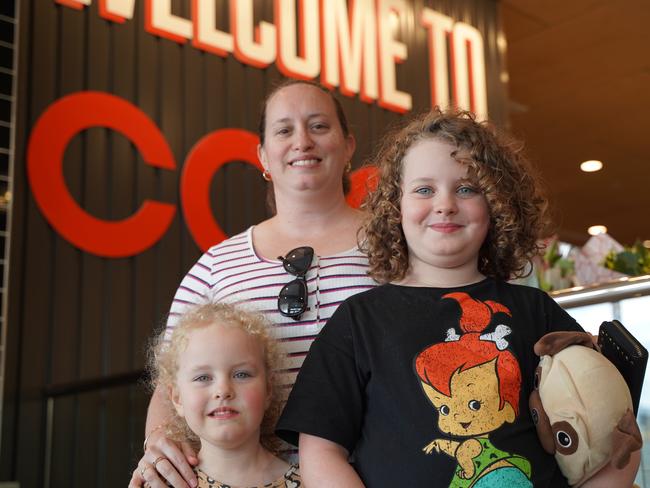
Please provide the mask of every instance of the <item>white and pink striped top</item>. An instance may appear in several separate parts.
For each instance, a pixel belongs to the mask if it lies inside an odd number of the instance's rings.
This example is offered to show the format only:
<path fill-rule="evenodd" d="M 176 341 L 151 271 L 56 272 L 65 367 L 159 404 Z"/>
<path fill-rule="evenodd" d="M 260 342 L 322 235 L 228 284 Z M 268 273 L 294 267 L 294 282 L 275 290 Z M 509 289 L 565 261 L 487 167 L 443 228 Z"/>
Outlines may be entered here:
<path fill-rule="evenodd" d="M 287 369 L 282 372 L 281 384 L 288 386 L 293 385 L 297 373 L 313 340 L 341 302 L 348 297 L 378 285 L 368 275 L 368 258 L 357 248 L 328 257 L 315 256 L 306 277 L 309 292 L 308 309 L 298 321 L 282 316 L 277 309 L 278 294 L 283 286 L 296 278 L 285 271 L 280 260 L 267 260 L 256 254 L 252 241 L 252 226 L 249 229 L 210 248 L 191 269 L 182 281 L 174 297 L 167 324 L 167 333 L 173 328 L 178 317 L 187 306 L 208 301 L 222 301 L 240 305 L 249 310 L 262 312 L 274 326 L 272 334 L 281 344 L 289 357 Z"/>

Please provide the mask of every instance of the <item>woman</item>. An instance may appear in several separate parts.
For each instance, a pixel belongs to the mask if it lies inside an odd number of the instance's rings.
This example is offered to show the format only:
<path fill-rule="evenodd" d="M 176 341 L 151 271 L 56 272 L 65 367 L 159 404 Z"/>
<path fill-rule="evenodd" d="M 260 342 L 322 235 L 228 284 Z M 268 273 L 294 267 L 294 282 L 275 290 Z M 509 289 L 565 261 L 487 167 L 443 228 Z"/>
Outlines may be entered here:
<path fill-rule="evenodd" d="M 346 204 L 342 182 L 346 173 L 350 171 L 355 144 L 340 104 L 329 91 L 315 83 L 291 80 L 278 87 L 267 98 L 260 117 L 258 156 L 264 168 L 264 178 L 273 183 L 276 212 L 274 216 L 208 250 L 185 277 L 175 296 L 168 323 L 168 329 L 175 325 L 175 318 L 187 305 L 207 300 L 239 303 L 250 309 L 261 311 L 276 325 L 273 332 L 291 358 L 290 368 L 285 373 L 285 383 L 291 386 L 312 341 L 339 304 L 349 296 L 376 285 L 367 275 L 367 258 L 358 250 L 356 237 L 363 215 Z M 163 477 L 176 488 L 195 486 L 196 479 L 189 463 L 196 464 L 197 458 L 189 445 L 177 445 L 165 437 L 163 426 L 170 410 L 160 391 L 155 391 L 150 404 L 146 426 L 145 453 L 132 476 L 130 487 L 141 486 L 145 480 L 154 488 L 166 486 Z"/>

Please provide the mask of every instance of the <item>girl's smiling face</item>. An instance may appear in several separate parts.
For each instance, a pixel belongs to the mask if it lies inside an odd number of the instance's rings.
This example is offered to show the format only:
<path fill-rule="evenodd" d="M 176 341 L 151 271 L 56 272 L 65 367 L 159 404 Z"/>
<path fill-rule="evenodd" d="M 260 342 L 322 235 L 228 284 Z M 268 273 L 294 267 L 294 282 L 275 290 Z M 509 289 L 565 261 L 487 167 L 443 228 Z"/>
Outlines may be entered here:
<path fill-rule="evenodd" d="M 476 436 L 486 434 L 497 429 L 506 422 L 512 423 L 516 416 L 513 407 L 506 401 L 503 408 L 499 409 L 500 402 L 499 385 L 496 370 L 496 359 L 463 371 L 456 371 L 452 376 L 450 382 L 450 396 L 446 396 L 429 385 L 422 383 L 423 388 L 426 395 L 439 412 L 438 425 L 442 432 L 459 436 Z"/>
<path fill-rule="evenodd" d="M 407 151 L 403 161 L 402 175 L 401 222 L 407 244 L 409 256 L 409 272 L 422 276 L 428 276 L 434 278 L 442 270 L 461 270 L 466 275 L 479 280 L 478 263 L 479 251 L 486 237 L 490 221 L 489 210 L 485 197 L 468 178 L 467 168 L 455 160 L 451 154 L 457 148 L 442 140 L 432 138 L 418 141 Z"/>
<path fill-rule="evenodd" d="M 179 416 L 183 417 L 192 431 L 204 442 L 226 449 L 237 448 L 246 443 L 258 443 L 261 423 L 270 399 L 263 349 L 258 341 L 239 327 L 216 324 L 212 324 L 191 331 L 188 336 L 187 347 L 179 353 L 176 383 L 172 393 L 172 399 Z"/>

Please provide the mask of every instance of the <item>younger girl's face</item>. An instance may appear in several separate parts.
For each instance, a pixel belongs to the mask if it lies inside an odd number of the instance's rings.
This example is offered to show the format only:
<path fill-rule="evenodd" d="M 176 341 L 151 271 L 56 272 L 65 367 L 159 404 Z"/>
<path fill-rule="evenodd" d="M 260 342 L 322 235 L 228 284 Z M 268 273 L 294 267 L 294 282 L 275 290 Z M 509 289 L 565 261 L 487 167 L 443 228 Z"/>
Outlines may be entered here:
<path fill-rule="evenodd" d="M 467 168 L 456 161 L 451 155 L 456 148 L 449 143 L 436 139 L 426 139 L 417 142 L 408 150 L 403 160 L 402 179 L 401 221 L 408 248 L 410 270 L 420 276 L 429 276 L 435 279 L 441 271 L 457 270 L 478 275 L 478 258 L 480 249 L 487 235 L 490 220 L 488 207 L 485 197 L 468 178 Z"/>
<path fill-rule="evenodd" d="M 270 400 L 263 349 L 259 342 L 238 327 L 214 324 L 190 331 L 186 349 L 179 354 L 179 367 L 172 399 L 178 414 L 185 419 L 191 430 L 200 437 L 204 449 L 206 443 L 223 448 L 232 449 L 259 442 L 260 425 Z"/>

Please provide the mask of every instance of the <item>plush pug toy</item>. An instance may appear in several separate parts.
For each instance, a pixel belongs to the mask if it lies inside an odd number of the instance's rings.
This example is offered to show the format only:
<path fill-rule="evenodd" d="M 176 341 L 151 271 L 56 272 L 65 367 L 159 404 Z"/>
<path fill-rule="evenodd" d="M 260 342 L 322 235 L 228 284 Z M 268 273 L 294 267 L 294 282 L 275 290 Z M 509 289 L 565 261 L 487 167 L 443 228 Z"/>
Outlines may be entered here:
<path fill-rule="evenodd" d="M 535 353 L 542 357 L 535 374 L 535 389 L 530 397 L 530 411 L 543 447 L 549 453 L 554 455 L 562 472 L 567 478 L 570 485 L 579 486 L 611 461 L 616 468 L 621 469 L 626 466 L 633 451 L 640 449 L 642 444 L 641 435 L 632 410 L 632 402 L 629 390 L 625 381 L 614 365 L 595 349 L 590 334 L 574 332 L 556 332 L 545 335 L 535 346 Z"/>

